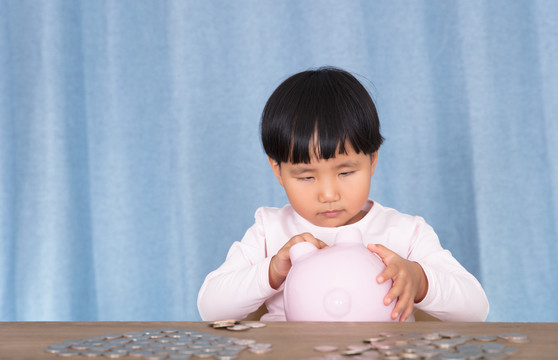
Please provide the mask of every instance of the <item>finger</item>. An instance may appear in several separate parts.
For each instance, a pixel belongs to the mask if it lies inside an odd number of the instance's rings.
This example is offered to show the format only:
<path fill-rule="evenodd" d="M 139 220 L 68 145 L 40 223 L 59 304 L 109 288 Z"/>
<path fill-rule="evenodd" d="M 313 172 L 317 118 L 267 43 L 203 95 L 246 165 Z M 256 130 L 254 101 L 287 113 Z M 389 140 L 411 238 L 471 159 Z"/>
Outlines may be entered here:
<path fill-rule="evenodd" d="M 378 275 L 376 279 L 379 284 L 381 284 L 390 279 L 392 279 L 392 280 L 396 277 L 399 272 L 399 266 L 397 265 L 389 265 L 388 267 L 387 265 L 383 272 Z"/>
<path fill-rule="evenodd" d="M 329 246 L 324 242 L 320 240 L 318 240 L 318 248 L 321 249 L 327 247 Z"/>
<path fill-rule="evenodd" d="M 380 258 L 385 265 L 388 265 L 390 261 L 393 257 L 395 253 L 384 246 L 379 244 L 368 244 L 367 246 L 368 250 L 380 257 Z"/>
<path fill-rule="evenodd" d="M 409 303 L 403 313 L 400 318 L 400 321 L 406 321 L 411 315 L 414 309 L 414 305 L 411 303 Z"/>
<path fill-rule="evenodd" d="M 308 233 L 304 233 L 300 235 L 303 239 L 303 241 L 309 242 L 316 246 L 319 249 L 323 248 L 327 246 L 327 244 L 320 240 L 314 237 L 312 234 Z"/>
<path fill-rule="evenodd" d="M 404 292 L 404 288 L 402 284 L 399 282 L 394 282 L 391 288 L 388 292 L 384 298 L 384 304 L 388 305 L 390 304 L 396 299 L 400 298 Z"/>
<path fill-rule="evenodd" d="M 404 295 L 400 296 L 392 312 L 391 316 L 394 321 L 398 318 L 402 318 L 405 314 L 405 313 L 408 309 L 409 306 L 413 306 L 411 305 L 409 296 Z"/>

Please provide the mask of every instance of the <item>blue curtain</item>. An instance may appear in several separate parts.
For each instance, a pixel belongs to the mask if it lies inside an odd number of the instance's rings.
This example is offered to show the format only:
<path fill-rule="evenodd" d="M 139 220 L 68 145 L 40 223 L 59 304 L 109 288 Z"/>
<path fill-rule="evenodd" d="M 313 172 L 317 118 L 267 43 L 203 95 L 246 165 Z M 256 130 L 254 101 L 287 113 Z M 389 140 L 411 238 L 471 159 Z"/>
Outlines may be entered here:
<path fill-rule="evenodd" d="M 376 100 L 385 138 L 370 196 L 384 205 L 424 217 L 435 228 L 444 246 L 483 283 L 491 305 L 490 321 L 558 321 L 558 235 L 558 66 L 558 3 L 554 1 L 249 1 L 138 1 L 0 0 L 0 320 L 199 320 L 195 298 L 206 274 L 221 264 L 231 243 L 242 238 L 258 206 L 283 206 L 287 200 L 269 168 L 258 137 L 259 116 L 268 96 L 283 79 L 296 72 L 324 65 L 339 66 L 357 75 Z"/>

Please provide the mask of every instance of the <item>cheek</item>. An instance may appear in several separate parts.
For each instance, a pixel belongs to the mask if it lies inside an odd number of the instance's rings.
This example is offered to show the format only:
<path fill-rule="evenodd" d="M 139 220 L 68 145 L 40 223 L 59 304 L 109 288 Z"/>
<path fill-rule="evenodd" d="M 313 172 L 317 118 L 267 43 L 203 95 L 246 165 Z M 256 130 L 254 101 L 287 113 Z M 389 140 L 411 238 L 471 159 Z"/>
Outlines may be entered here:
<path fill-rule="evenodd" d="M 364 198 L 368 199 L 370 190 L 370 177 L 361 177 L 347 186 L 348 193 L 351 197 L 355 199 L 355 200 Z"/>

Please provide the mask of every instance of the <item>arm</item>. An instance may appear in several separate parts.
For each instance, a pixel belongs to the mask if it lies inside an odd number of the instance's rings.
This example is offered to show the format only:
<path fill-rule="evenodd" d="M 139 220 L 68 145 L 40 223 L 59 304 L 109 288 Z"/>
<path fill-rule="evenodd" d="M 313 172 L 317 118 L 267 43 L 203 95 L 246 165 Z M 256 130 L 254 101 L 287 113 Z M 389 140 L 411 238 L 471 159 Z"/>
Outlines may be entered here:
<path fill-rule="evenodd" d="M 269 284 L 268 271 L 271 258 L 266 256 L 264 233 L 256 222 L 247 232 L 241 242 L 235 242 L 231 247 L 225 261 L 219 268 L 207 275 L 198 295 L 198 309 L 203 320 L 243 319 L 250 313 L 259 308 L 263 302 L 277 292 Z"/>
<path fill-rule="evenodd" d="M 482 287 L 475 277 L 464 269 L 451 254 L 448 250 L 443 250 L 437 253 L 434 253 L 420 261 L 422 267 L 429 281 L 429 290 L 424 299 L 415 305 L 416 308 L 422 310 L 439 319 L 445 321 L 485 321 L 489 310 L 489 303 Z"/>

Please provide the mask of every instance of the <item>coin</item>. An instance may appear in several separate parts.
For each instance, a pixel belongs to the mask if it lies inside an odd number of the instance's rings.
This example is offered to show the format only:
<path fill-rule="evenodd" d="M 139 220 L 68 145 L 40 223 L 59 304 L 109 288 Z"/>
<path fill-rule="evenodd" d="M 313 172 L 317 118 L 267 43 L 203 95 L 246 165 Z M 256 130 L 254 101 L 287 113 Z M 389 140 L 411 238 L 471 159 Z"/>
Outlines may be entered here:
<path fill-rule="evenodd" d="M 320 352 L 329 352 L 336 351 L 339 349 L 338 346 L 330 345 L 316 345 L 318 346 L 314 346 L 314 350 Z"/>
<path fill-rule="evenodd" d="M 341 354 L 345 356 L 349 356 L 358 355 L 362 354 L 362 351 L 357 349 L 348 349 L 341 352 Z"/>
<path fill-rule="evenodd" d="M 246 346 L 257 343 L 256 342 L 256 341 L 252 339 L 238 339 L 233 342 L 235 343 L 233 344 L 238 345 Z"/>
<path fill-rule="evenodd" d="M 143 357 L 153 354 L 149 351 L 145 350 L 132 350 L 134 351 L 129 351 L 128 355 L 130 356 L 137 357 Z"/>
<path fill-rule="evenodd" d="M 91 350 L 81 351 L 80 354 L 84 356 L 89 357 L 103 356 L 104 354 L 104 352 L 102 351 L 90 349 Z"/>
<path fill-rule="evenodd" d="M 233 360 L 238 358 L 238 355 L 236 354 L 227 354 L 220 353 L 218 354 L 213 355 L 214 358 L 218 360 Z"/>
<path fill-rule="evenodd" d="M 500 352 L 504 351 L 505 347 L 503 344 L 495 343 L 486 343 L 488 344 L 483 344 L 482 347 L 483 350 L 488 353 L 496 352 Z"/>
<path fill-rule="evenodd" d="M 226 328 L 234 325 L 238 323 L 238 321 L 236 320 L 232 320 L 232 319 L 230 320 L 223 320 L 215 321 L 210 324 L 213 328 Z"/>
<path fill-rule="evenodd" d="M 262 328 L 267 326 L 267 324 L 260 322 L 248 322 L 250 323 L 245 323 L 245 325 L 250 327 L 251 328 Z"/>
<path fill-rule="evenodd" d="M 496 337 L 492 336 L 477 336 L 473 339 L 484 342 L 489 342 L 496 341 L 497 339 Z"/>
<path fill-rule="evenodd" d="M 250 347 L 248 350 L 248 351 L 258 355 L 267 353 L 273 350 L 271 349 L 273 348 L 254 348 Z"/>
<path fill-rule="evenodd" d="M 442 338 L 440 334 L 436 332 L 434 333 L 430 333 L 423 335 L 423 338 L 426 340 L 434 341 L 436 340 L 440 340 Z"/>
<path fill-rule="evenodd" d="M 500 352 L 496 352 L 494 353 L 487 353 L 483 355 L 483 358 L 486 359 L 504 359 L 509 357 L 504 353 Z"/>
<path fill-rule="evenodd" d="M 245 325 L 237 324 L 239 325 L 234 325 L 226 328 L 227 330 L 234 331 L 244 331 L 250 329 L 250 327 Z"/>
<path fill-rule="evenodd" d="M 441 332 L 439 333 L 442 338 L 455 338 L 460 336 L 461 334 L 457 332 L 445 331 L 447 332 Z"/>
<path fill-rule="evenodd" d="M 68 349 L 59 349 L 59 351 L 55 353 L 58 356 L 64 357 L 68 357 L 78 355 L 80 355 L 80 353 L 81 352 Z"/>
<path fill-rule="evenodd" d="M 105 340 L 117 339 L 122 337 L 122 335 L 120 334 L 105 334 L 107 335 L 102 335 L 101 338 Z"/>
<path fill-rule="evenodd" d="M 362 341 L 365 343 L 373 343 L 385 340 L 385 337 L 376 336 L 378 337 L 373 337 L 367 338 Z"/>

